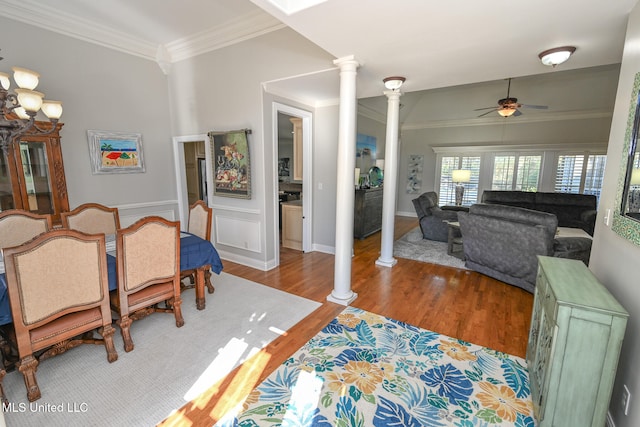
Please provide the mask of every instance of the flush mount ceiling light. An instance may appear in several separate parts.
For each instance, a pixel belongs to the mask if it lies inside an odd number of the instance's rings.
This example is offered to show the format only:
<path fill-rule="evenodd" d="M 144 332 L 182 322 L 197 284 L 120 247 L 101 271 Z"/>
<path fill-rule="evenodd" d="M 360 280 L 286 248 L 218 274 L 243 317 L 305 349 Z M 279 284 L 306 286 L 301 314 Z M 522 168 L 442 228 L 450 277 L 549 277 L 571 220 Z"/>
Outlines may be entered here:
<path fill-rule="evenodd" d="M 566 46 L 562 47 L 559 47 L 543 51 L 538 55 L 542 63 L 545 65 L 554 67 L 568 60 L 571 55 L 575 52 L 576 48 L 572 46 Z"/>
<path fill-rule="evenodd" d="M 398 76 L 394 76 L 392 77 L 388 77 L 384 79 L 383 80 L 385 87 L 389 90 L 399 90 L 402 85 L 406 79 L 406 78 Z"/>

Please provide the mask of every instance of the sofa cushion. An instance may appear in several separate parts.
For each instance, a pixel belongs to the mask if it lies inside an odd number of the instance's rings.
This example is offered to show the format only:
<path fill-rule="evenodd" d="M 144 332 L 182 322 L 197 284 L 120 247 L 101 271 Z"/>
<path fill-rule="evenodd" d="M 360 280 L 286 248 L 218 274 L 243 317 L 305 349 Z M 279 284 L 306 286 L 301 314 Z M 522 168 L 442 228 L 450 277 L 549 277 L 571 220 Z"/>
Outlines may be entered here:
<path fill-rule="evenodd" d="M 563 227 L 580 228 L 592 235 L 595 224 L 597 200 L 594 195 L 567 193 L 544 192 L 502 191 L 488 190 L 483 192 L 482 199 L 482 203 L 499 204 L 510 206 L 515 206 L 553 214 L 557 217 L 559 226 Z"/>
<path fill-rule="evenodd" d="M 490 190 L 485 190 L 482 195 L 482 203 L 503 205 L 520 207 L 530 209 L 535 209 L 535 193 L 530 192 L 516 191 Z"/>

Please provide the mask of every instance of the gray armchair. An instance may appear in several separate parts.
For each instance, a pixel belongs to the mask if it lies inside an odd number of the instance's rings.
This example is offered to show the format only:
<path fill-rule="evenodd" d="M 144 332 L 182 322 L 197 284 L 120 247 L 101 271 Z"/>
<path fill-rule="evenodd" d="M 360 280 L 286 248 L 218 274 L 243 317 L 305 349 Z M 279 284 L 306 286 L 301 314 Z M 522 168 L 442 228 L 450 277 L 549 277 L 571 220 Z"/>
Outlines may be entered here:
<path fill-rule="evenodd" d="M 418 217 L 420 228 L 425 239 L 447 242 L 448 234 L 448 225 L 445 221 L 458 221 L 458 210 L 443 209 L 438 206 L 438 195 L 434 192 L 425 192 L 417 198 L 412 200 L 415 209 Z"/>

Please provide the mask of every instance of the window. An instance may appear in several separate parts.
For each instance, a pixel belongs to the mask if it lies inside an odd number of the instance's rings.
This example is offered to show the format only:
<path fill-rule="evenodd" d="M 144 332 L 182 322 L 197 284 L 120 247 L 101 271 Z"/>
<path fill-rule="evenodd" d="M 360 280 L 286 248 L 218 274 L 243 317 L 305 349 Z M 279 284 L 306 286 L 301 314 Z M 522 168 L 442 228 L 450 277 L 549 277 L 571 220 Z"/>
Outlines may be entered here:
<path fill-rule="evenodd" d="M 464 169 L 471 170 L 471 175 L 470 182 L 463 184 L 465 188 L 462 205 L 470 205 L 476 203 L 478 199 L 478 187 L 481 158 L 480 156 L 442 156 L 440 176 L 439 205 L 455 205 L 455 188 L 456 184 L 452 182 L 451 175 L 452 171 L 458 169 Z"/>
<path fill-rule="evenodd" d="M 493 177 L 491 186 L 492 190 L 508 190 L 531 191 L 537 191 L 539 182 L 542 159 L 542 154 L 496 154 L 494 158 Z"/>
<path fill-rule="evenodd" d="M 602 183 L 606 162 L 606 155 L 602 154 L 594 154 L 582 153 L 580 154 L 563 154 L 558 157 L 558 163 L 556 171 L 555 186 L 555 192 L 561 192 L 591 194 L 595 195 L 599 201 L 601 191 Z"/>

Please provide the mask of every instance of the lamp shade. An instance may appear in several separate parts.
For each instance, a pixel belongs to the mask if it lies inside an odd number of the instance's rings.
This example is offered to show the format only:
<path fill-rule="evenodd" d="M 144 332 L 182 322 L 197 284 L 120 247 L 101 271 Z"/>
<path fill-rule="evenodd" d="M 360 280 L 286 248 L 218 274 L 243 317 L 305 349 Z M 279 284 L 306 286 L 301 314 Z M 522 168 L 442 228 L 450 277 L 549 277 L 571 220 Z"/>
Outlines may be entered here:
<path fill-rule="evenodd" d="M 471 172 L 470 170 L 453 170 L 452 173 L 452 181 L 455 183 L 465 183 L 470 182 Z"/>
<path fill-rule="evenodd" d="M 545 50 L 538 55 L 542 63 L 545 65 L 554 67 L 568 60 L 571 55 L 575 52 L 576 48 L 572 46 L 564 46 L 561 47 Z"/>
<path fill-rule="evenodd" d="M 58 119 L 61 117 L 63 109 L 62 108 L 62 103 L 59 101 L 44 100 L 42 104 L 41 108 L 44 114 L 50 119 Z"/>
<path fill-rule="evenodd" d="M 13 110 L 13 111 L 20 119 L 24 119 L 27 120 L 30 118 L 23 107 L 18 107 Z"/>
<path fill-rule="evenodd" d="M 6 90 L 8 90 L 10 87 L 10 81 L 8 73 L 0 72 L 0 85 Z"/>
<path fill-rule="evenodd" d="M 37 112 L 41 107 L 43 100 L 44 94 L 40 92 L 35 91 L 26 89 L 15 89 L 20 105 L 28 112 Z"/>
<path fill-rule="evenodd" d="M 20 88 L 32 90 L 36 88 L 38 84 L 40 75 L 36 72 L 25 68 L 17 67 L 11 67 L 14 72 L 14 79 L 16 83 Z"/>

